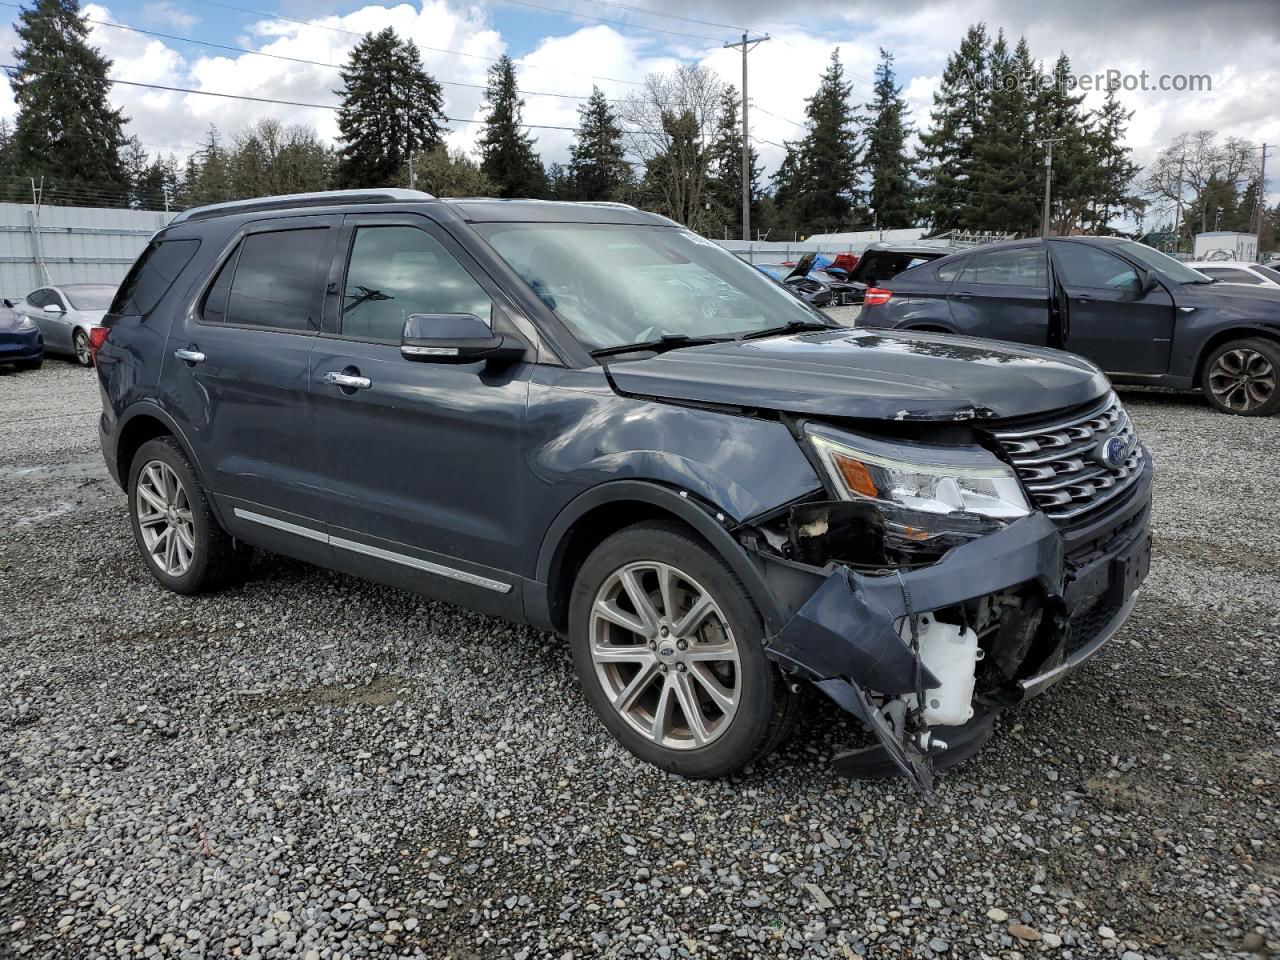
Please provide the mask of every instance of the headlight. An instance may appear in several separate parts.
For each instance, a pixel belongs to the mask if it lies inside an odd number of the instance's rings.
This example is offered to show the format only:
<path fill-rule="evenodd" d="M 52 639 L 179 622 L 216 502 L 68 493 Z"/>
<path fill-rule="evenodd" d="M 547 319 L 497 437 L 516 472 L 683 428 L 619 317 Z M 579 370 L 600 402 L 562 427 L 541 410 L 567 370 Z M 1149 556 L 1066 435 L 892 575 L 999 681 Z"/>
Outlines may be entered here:
<path fill-rule="evenodd" d="M 36 323 L 29 317 L 22 314 L 19 318 L 16 329 L 19 331 L 28 331 L 36 328 Z"/>
<path fill-rule="evenodd" d="M 846 434 L 820 427 L 809 427 L 808 436 L 836 489 L 847 499 L 869 499 L 928 514 L 970 513 L 1005 520 L 1027 515 L 1031 510 L 1014 471 L 978 446 L 944 447 L 903 442 L 888 442 Z"/>

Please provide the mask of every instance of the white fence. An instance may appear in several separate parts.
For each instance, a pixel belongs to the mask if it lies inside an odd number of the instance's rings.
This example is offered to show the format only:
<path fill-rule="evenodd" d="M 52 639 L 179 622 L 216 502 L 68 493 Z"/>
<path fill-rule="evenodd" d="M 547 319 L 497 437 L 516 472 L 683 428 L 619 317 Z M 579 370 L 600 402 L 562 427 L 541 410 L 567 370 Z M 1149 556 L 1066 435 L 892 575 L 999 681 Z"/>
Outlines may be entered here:
<path fill-rule="evenodd" d="M 85 282 L 118 283 L 152 236 L 173 217 L 171 213 L 108 208 L 91 208 L 11 203 L 0 203 L 0 297 L 20 297 L 43 285 Z"/>

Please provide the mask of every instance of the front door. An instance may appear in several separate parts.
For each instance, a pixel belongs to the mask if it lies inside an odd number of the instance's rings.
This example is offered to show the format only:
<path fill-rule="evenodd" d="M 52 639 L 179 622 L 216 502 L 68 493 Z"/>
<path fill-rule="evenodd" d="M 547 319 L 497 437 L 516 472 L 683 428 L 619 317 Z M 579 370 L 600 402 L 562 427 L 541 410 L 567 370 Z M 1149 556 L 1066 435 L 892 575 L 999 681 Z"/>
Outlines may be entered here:
<path fill-rule="evenodd" d="M 312 443 L 312 413 L 308 389 L 310 352 L 320 327 L 326 278 L 340 224 L 339 216 L 307 216 L 252 222 L 228 243 L 188 312 L 171 326 L 162 383 L 171 395 L 164 398 L 169 408 L 189 419 L 183 426 L 229 526 L 254 542 L 274 541 L 290 526 L 313 531 L 312 539 L 323 541 L 322 484 Z"/>
<path fill-rule="evenodd" d="M 1175 318 L 1174 302 L 1168 292 L 1158 285 L 1146 291 L 1135 267 L 1120 257 L 1094 245 L 1064 239 L 1051 242 L 1055 277 L 1062 290 L 1065 312 L 1063 348 L 1097 363 L 1107 374 L 1146 376 L 1165 374 L 1168 369 Z"/>
<path fill-rule="evenodd" d="M 404 320 L 412 314 L 468 313 L 491 322 L 504 298 L 448 234 L 422 215 L 369 215 L 347 216 L 332 274 L 326 323 L 311 355 L 310 386 L 316 409 L 316 447 L 326 464 L 326 515 L 336 560 L 354 572 L 499 612 L 517 609 L 521 551 L 524 495 L 532 473 L 523 453 L 530 364 L 493 368 L 481 363 L 455 365 L 408 360 L 399 352 Z M 333 374 L 360 378 L 355 386 L 331 383 Z"/>
<path fill-rule="evenodd" d="M 1014 342 L 1044 346 L 1048 340 L 1049 316 L 1049 298 L 1045 252 L 1040 244 L 976 252 L 967 259 L 948 293 L 951 313 L 959 331 L 966 334 Z"/>

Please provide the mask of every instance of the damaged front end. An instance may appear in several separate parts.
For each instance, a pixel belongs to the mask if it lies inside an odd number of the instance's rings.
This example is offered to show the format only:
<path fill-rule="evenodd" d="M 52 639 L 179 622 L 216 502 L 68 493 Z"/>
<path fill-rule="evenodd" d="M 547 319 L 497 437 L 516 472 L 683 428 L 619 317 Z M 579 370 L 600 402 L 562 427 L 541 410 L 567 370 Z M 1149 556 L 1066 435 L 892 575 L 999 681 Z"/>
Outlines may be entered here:
<path fill-rule="evenodd" d="M 1045 509 L 1017 462 L 1007 463 L 976 434 L 945 433 L 946 446 L 868 439 L 799 423 L 796 431 L 809 442 L 830 483 L 826 495 L 788 505 L 739 526 L 738 538 L 756 557 L 791 618 L 769 641 L 765 652 L 790 676 L 808 681 L 871 728 L 880 744 L 843 753 L 833 760 L 837 771 L 853 776 L 879 776 L 901 771 L 925 795 L 931 795 L 934 769 L 963 760 L 982 746 L 1000 712 L 1045 689 L 1099 649 L 1126 619 L 1150 562 L 1150 461 L 1129 428 L 1125 462 L 1135 468 L 1113 483 L 1124 487 L 1083 519 L 1064 524 Z M 1102 443 L 1118 435 L 1107 422 Z"/>

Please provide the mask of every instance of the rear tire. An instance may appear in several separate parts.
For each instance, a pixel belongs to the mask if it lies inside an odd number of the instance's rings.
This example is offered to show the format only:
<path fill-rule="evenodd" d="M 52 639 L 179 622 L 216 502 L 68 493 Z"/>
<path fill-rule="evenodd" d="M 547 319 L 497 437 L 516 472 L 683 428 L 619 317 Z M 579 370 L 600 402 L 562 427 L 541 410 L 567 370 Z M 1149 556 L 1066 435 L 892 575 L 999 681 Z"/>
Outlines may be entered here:
<path fill-rule="evenodd" d="M 137 547 L 149 571 L 161 585 L 176 593 L 189 595 L 216 590 L 245 580 L 252 556 L 252 548 L 231 538 L 218 524 L 193 468 L 176 440 L 166 436 L 147 441 L 137 450 L 130 467 L 128 488 L 130 521 Z"/>
<path fill-rule="evenodd" d="M 662 769 L 692 778 L 714 778 L 734 773 L 774 749 L 788 733 L 797 705 L 779 671 L 765 658 L 762 620 L 733 570 L 689 530 L 673 522 L 647 522 L 624 529 L 605 540 L 587 558 L 573 587 L 569 613 L 570 642 L 576 670 L 590 704 L 615 738 L 635 756 Z"/>
<path fill-rule="evenodd" d="M 1280 344 L 1263 338 L 1249 338 L 1228 342 L 1218 347 L 1207 357 L 1201 372 L 1201 390 L 1211 406 L 1222 412 L 1243 416 L 1270 416 L 1280 412 Z"/>

